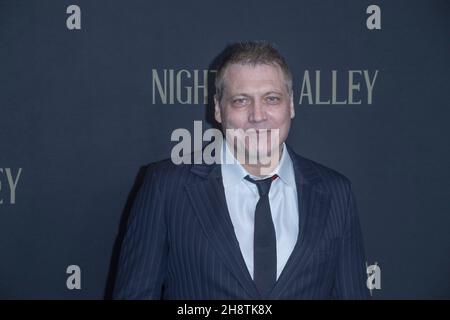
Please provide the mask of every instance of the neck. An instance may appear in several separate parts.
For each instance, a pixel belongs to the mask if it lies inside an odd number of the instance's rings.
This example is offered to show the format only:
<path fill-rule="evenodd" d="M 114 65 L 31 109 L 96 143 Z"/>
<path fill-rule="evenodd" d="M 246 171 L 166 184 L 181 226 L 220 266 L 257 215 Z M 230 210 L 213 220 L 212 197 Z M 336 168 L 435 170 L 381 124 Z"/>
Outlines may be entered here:
<path fill-rule="evenodd" d="M 282 143 L 279 147 L 278 157 L 274 158 L 276 156 L 275 155 L 271 157 L 270 158 L 269 164 L 262 164 L 258 162 L 257 164 L 248 164 L 244 162 L 244 163 L 239 161 L 239 162 L 244 168 L 247 172 L 254 176 L 258 177 L 262 177 L 267 175 L 274 171 L 275 168 L 279 165 L 281 158 L 283 150 L 283 145 Z M 230 150 L 235 158 L 238 159 L 236 156 L 235 151 L 236 150 Z M 227 148 L 230 148 L 229 144 Z"/>
<path fill-rule="evenodd" d="M 267 173 L 271 172 L 275 169 L 279 162 L 271 166 L 265 166 L 257 164 L 255 165 L 241 164 L 245 169 L 245 170 L 253 176 L 258 177 L 262 177 L 267 175 Z"/>

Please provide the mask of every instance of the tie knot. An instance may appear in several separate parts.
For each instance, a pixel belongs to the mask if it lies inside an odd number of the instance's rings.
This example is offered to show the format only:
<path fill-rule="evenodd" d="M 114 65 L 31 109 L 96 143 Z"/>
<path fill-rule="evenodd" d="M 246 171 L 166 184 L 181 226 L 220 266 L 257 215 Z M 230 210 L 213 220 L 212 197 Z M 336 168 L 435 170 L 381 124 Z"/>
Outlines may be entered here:
<path fill-rule="evenodd" d="M 245 176 L 245 179 L 251 182 L 257 186 L 258 192 L 260 197 L 268 195 L 268 193 L 269 193 L 272 181 L 276 179 L 278 177 L 276 174 L 272 176 L 264 179 L 256 180 L 252 179 L 249 175 Z"/>

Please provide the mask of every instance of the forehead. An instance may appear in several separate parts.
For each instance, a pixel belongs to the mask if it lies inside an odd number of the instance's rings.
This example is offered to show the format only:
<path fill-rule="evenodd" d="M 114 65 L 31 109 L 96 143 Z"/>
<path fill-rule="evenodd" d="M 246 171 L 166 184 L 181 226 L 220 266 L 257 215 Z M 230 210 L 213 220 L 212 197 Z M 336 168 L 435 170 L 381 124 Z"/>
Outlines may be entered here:
<path fill-rule="evenodd" d="M 277 91 L 285 91 L 286 89 L 284 75 L 281 69 L 278 65 L 266 64 L 251 65 L 249 64 L 231 64 L 225 69 L 224 76 L 224 90 L 231 94 L 261 92 L 274 90 Z"/>

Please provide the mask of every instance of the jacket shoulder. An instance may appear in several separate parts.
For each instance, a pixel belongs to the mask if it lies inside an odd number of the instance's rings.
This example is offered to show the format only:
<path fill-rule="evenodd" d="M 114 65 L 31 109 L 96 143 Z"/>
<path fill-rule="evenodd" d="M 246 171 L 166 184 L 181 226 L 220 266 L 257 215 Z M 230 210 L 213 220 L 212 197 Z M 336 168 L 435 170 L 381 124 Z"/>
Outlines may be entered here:
<path fill-rule="evenodd" d="M 180 180 L 184 177 L 189 174 L 192 167 L 192 164 L 174 164 L 171 159 L 165 159 L 154 162 L 149 163 L 143 167 L 145 167 L 145 174 L 146 178 L 161 179 L 165 180 L 170 179 Z"/>

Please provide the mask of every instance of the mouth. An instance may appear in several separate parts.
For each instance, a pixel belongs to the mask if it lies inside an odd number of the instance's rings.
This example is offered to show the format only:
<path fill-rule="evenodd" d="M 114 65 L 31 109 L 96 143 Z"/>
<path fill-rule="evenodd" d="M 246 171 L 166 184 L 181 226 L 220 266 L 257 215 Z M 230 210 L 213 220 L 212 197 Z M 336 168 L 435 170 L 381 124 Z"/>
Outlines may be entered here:
<path fill-rule="evenodd" d="M 265 132 L 270 133 L 272 129 L 268 129 L 264 128 L 256 129 L 252 128 L 247 130 L 251 131 L 255 131 L 257 133 L 263 133 Z"/>

